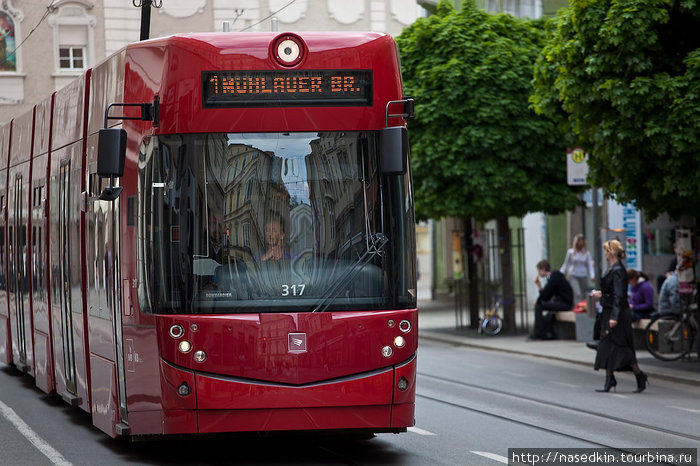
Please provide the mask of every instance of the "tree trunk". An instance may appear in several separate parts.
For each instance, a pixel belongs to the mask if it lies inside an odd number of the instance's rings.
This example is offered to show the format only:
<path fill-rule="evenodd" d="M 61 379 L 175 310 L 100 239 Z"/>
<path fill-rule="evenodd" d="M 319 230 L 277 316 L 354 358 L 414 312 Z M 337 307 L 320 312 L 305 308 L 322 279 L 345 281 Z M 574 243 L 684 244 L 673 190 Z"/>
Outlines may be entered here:
<path fill-rule="evenodd" d="M 507 334 L 514 334 L 516 329 L 515 322 L 515 311 L 512 256 L 512 247 L 511 234 L 507 216 L 501 216 L 497 218 L 497 229 L 499 253 L 501 261 L 502 281 L 503 313 L 504 325 L 503 332 Z"/>
<path fill-rule="evenodd" d="M 463 225 L 465 237 L 465 255 L 467 267 L 467 275 L 469 286 L 468 294 L 469 304 L 470 328 L 474 329 L 478 328 L 479 316 L 478 281 L 476 265 L 473 253 L 473 235 L 472 218 L 463 219 Z"/>

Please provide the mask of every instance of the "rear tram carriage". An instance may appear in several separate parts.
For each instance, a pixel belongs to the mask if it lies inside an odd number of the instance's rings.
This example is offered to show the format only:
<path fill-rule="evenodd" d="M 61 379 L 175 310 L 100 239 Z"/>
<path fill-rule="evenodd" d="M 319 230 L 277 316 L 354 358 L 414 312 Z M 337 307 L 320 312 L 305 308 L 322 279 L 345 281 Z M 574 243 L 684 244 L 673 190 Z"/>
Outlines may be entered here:
<path fill-rule="evenodd" d="M 405 121 L 413 112 L 412 101 L 403 97 L 396 46 L 389 36 L 371 33 L 215 33 L 179 35 L 131 44 L 0 129 L 0 360 L 32 375 L 40 388 L 91 414 L 94 425 L 113 437 L 248 431 L 351 430 L 363 433 L 402 432 L 414 424 L 417 328 L 414 222 Z"/>

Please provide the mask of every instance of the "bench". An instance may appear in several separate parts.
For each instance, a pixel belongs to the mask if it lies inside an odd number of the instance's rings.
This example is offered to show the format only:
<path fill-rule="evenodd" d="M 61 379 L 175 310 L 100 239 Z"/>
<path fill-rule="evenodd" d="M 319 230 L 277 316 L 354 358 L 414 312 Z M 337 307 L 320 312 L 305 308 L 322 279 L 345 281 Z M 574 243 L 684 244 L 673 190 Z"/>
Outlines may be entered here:
<path fill-rule="evenodd" d="M 561 311 L 556 313 L 557 326 L 560 339 L 576 339 L 576 318 L 577 314 L 572 311 Z M 650 321 L 650 319 L 643 318 L 636 322 L 632 323 L 632 327 L 635 341 L 635 348 L 642 349 L 645 347 L 645 330 Z"/>
<path fill-rule="evenodd" d="M 558 335 L 560 339 L 576 339 L 576 314 L 572 311 L 558 311 L 560 312 L 555 312 L 557 324 Z"/>

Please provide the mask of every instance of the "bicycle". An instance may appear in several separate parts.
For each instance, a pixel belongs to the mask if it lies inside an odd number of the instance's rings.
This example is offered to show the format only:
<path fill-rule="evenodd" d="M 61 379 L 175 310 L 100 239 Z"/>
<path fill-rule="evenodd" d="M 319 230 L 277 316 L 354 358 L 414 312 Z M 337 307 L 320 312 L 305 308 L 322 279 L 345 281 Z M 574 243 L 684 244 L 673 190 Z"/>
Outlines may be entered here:
<path fill-rule="evenodd" d="M 698 334 L 698 324 L 694 315 L 697 311 L 697 304 L 692 304 L 679 313 L 657 313 L 651 319 L 645 330 L 645 341 L 647 349 L 655 358 L 664 361 L 674 361 L 682 358 L 699 349 L 694 347 L 694 343 Z"/>
<path fill-rule="evenodd" d="M 482 333 L 488 336 L 494 336 L 500 333 L 503 327 L 503 320 L 499 314 L 499 310 L 503 302 L 502 298 L 497 297 L 495 300 L 494 307 L 485 310 L 484 317 L 479 320 L 478 333 Z"/>

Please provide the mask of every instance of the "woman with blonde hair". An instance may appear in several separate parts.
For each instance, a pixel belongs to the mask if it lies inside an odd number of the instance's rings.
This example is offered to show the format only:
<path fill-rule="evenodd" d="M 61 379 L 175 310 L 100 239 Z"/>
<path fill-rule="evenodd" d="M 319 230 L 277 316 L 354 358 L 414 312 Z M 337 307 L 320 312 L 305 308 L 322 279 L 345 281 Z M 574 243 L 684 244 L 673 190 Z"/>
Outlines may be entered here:
<path fill-rule="evenodd" d="M 595 276 L 592 258 L 586 247 L 586 240 L 582 234 L 578 234 L 574 236 L 572 247 L 568 250 L 563 264 L 560 269 L 561 274 L 568 274 L 569 280 L 572 286 L 574 293 L 574 304 L 578 303 L 586 297 L 589 281 L 594 280 Z"/>
<path fill-rule="evenodd" d="M 594 370 L 606 369 L 606 377 L 604 387 L 595 391 L 606 392 L 616 387 L 617 382 L 614 376 L 614 371 L 621 371 L 632 370 L 635 374 L 637 385 L 636 394 L 646 389 L 647 377 L 639 368 L 634 348 L 630 309 L 627 302 L 627 274 L 622 260 L 626 257 L 626 253 L 618 240 L 611 240 L 603 244 L 605 257 L 609 264 L 609 268 L 601 280 L 601 290 L 594 291 L 591 295 L 601 300 L 602 312 L 601 335 L 594 366 Z"/>

